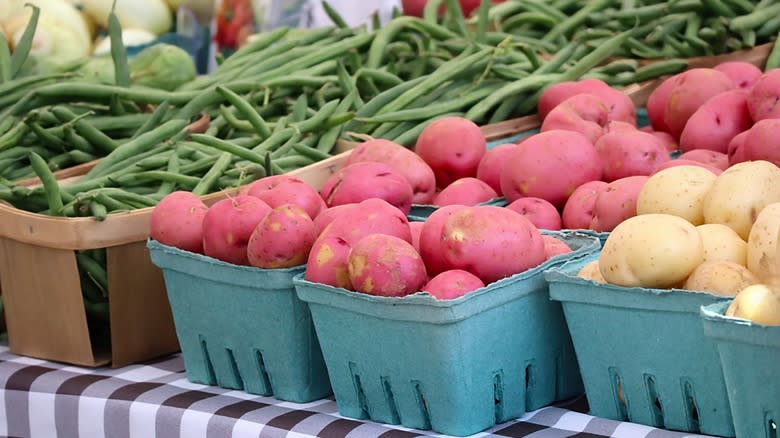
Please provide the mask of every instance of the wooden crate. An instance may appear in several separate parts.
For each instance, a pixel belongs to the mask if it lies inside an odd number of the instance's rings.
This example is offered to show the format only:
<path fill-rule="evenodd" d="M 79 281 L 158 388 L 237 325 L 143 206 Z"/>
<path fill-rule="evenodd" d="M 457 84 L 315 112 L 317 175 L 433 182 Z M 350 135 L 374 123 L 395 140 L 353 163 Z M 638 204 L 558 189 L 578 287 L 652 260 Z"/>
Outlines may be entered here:
<path fill-rule="evenodd" d="M 102 223 L 89 218 L 54 217 L 23 211 L 0 202 L 0 274 L 11 353 L 86 366 L 103 366 L 120 367 L 178 351 L 178 344 L 161 271 L 152 264 L 146 247 L 152 208 L 148 208 L 110 215 Z M 75 250 L 106 248 L 110 314 L 111 348 L 107 350 L 95 350 L 89 333 L 76 260 Z M 288 174 L 298 176 L 314 186 L 319 186 L 331 175 L 343 166 L 346 157 L 343 153 Z M 58 172 L 57 177 L 62 182 L 76 180 L 94 166 L 93 162 Z M 204 202 L 210 204 L 238 192 L 238 188 L 204 196 Z M 23 183 L 29 186 L 39 184 L 38 179 L 32 178 Z M 350 144 L 340 144 L 339 151 L 351 148 Z"/>

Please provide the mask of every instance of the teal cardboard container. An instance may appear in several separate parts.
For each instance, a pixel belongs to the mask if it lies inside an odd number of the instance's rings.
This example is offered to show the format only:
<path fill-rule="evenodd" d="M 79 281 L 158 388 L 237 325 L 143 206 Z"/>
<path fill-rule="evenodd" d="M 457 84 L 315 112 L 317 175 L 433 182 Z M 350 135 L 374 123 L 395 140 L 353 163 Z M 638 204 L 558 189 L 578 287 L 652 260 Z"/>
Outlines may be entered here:
<path fill-rule="evenodd" d="M 245 391 L 249 393 L 300 403 L 316 400 L 332 394 L 325 365 L 307 304 L 298 299 L 291 278 L 305 270 L 303 266 L 287 269 L 266 270 L 231 264 L 149 240 L 148 245 L 153 263 L 162 269 L 188 379 L 192 382 Z"/>
<path fill-rule="evenodd" d="M 777 438 L 780 434 L 780 381 L 778 377 L 778 364 L 780 364 L 780 327 L 771 327 L 752 323 L 743 319 L 727 317 L 724 314 L 731 301 L 702 306 L 701 312 L 705 334 L 717 343 L 722 369 L 724 373 L 737 438 Z"/>
<path fill-rule="evenodd" d="M 556 233 L 576 251 L 558 256 L 531 270 L 503 279 L 455 300 L 439 301 L 423 292 L 400 298 L 373 296 L 306 281 L 301 274 L 294 279 L 298 296 L 309 304 L 322 347 L 340 414 L 347 417 L 365 419 L 458 436 L 470 435 L 549 404 L 581 394 L 583 390 L 572 346 L 559 303 L 550 301 L 542 271 L 573 257 L 581 257 L 600 248 L 598 239 L 573 233 Z"/>
<path fill-rule="evenodd" d="M 440 207 L 433 205 L 413 204 L 407 217 L 409 221 L 415 221 L 420 222 L 424 221 L 435 211 Z M 496 206 L 503 207 L 508 204 L 505 198 L 500 197 L 478 204 L 480 206 Z"/>
<path fill-rule="evenodd" d="M 552 299 L 561 302 L 573 342 L 592 415 L 679 431 L 733 437 L 734 432 L 724 378 L 721 370 L 715 342 L 705 336 L 699 315 L 700 307 L 727 299 L 710 294 L 678 290 L 632 288 L 600 284 L 577 277 L 577 272 L 587 263 L 598 258 L 597 253 L 551 269 L 545 273 Z"/>

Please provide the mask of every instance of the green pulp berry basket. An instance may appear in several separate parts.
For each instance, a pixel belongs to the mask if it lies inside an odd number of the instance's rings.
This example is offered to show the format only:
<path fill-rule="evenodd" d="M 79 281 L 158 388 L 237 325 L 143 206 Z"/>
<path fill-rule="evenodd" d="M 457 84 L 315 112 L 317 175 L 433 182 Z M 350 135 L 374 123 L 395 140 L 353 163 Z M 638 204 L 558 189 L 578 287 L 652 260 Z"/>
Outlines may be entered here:
<path fill-rule="evenodd" d="M 730 301 L 701 307 L 705 334 L 717 343 L 722 369 L 724 373 L 736 434 L 740 438 L 777 438 L 780 434 L 780 383 L 777 372 L 780 361 L 780 326 L 765 326 L 740 319 L 723 316 L 729 305 Z"/>
<path fill-rule="evenodd" d="M 307 304 L 298 299 L 291 278 L 305 270 L 303 266 L 286 269 L 262 269 L 231 264 L 149 240 L 148 245 L 153 263 L 162 269 L 188 379 L 193 382 L 246 391 L 253 394 L 271 396 L 283 400 L 302 403 L 319 399 L 331 393 L 327 372 Z"/>
<path fill-rule="evenodd" d="M 726 299 L 712 294 L 678 290 L 649 289 L 601 284 L 581 278 L 576 275 L 585 264 L 598 259 L 599 252 L 546 271 L 545 276 L 549 283 L 551 298 L 562 303 L 566 320 L 573 342 L 592 415 L 673 430 L 729 437 L 734 437 L 734 432 L 724 378 L 721 370 L 715 342 L 705 337 L 699 315 L 699 308 Z"/>
<path fill-rule="evenodd" d="M 301 274 L 294 281 L 298 296 L 309 304 L 341 415 L 460 436 L 474 434 L 495 424 L 518 417 L 529 411 L 581 394 L 582 388 L 571 343 L 559 304 L 549 300 L 543 271 L 573 257 L 581 257 L 600 248 L 599 239 L 574 233 L 551 233 L 566 242 L 575 251 L 554 258 L 533 269 L 501 280 L 454 300 L 438 301 L 425 292 L 403 297 L 378 297 L 306 281 Z"/>

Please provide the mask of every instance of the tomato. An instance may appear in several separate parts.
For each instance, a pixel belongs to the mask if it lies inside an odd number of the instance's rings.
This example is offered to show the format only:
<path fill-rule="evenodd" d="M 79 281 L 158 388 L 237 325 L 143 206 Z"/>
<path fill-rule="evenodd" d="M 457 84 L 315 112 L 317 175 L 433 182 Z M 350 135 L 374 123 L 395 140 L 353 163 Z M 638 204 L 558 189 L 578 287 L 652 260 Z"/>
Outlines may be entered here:
<path fill-rule="evenodd" d="M 239 37 L 242 33 L 246 33 L 247 28 L 252 28 L 254 19 L 253 11 L 249 0 L 222 0 L 219 11 L 216 16 L 216 30 L 214 39 L 219 48 L 225 48 L 234 49 L 239 46 Z"/>
<path fill-rule="evenodd" d="M 422 17 L 425 5 L 428 0 L 402 0 L 402 7 L 405 14 L 415 16 Z M 481 0 L 459 0 L 460 4 L 465 16 L 468 16 L 479 7 Z M 503 2 L 506 0 L 491 0 L 494 4 Z M 440 15 L 444 9 L 443 8 L 440 11 Z"/>

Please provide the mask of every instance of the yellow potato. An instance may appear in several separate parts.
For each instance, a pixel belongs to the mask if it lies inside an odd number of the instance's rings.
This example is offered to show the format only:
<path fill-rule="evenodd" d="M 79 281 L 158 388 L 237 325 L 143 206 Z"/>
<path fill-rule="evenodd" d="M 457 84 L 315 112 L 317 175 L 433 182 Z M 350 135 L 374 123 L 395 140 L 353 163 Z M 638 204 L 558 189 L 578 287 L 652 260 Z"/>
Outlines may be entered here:
<path fill-rule="evenodd" d="M 702 239 L 704 251 L 703 253 L 704 261 L 712 261 L 721 260 L 730 261 L 746 267 L 747 260 L 748 244 L 733 230 L 726 225 L 718 224 L 704 224 L 696 227 Z"/>
<path fill-rule="evenodd" d="M 606 283 L 599 269 L 599 260 L 593 260 L 582 267 L 576 276 L 599 283 Z"/>
<path fill-rule="evenodd" d="M 777 260 L 778 236 L 780 232 L 780 202 L 776 202 L 765 207 L 758 215 L 750 231 L 747 244 L 747 267 L 763 281 L 768 281 L 771 276 L 780 274 L 777 267 L 778 259 Z"/>
<path fill-rule="evenodd" d="M 700 166 L 675 166 L 663 170 L 651 176 L 642 188 L 637 201 L 637 215 L 657 213 L 674 215 L 685 219 L 695 225 L 704 224 L 703 206 L 704 198 L 717 178 L 714 173 Z"/>
<path fill-rule="evenodd" d="M 608 283 L 631 287 L 666 288 L 681 284 L 703 260 L 703 245 L 699 233 L 691 223 L 677 216 L 662 214 L 647 214 L 628 219 L 617 226 L 610 234 L 605 243 L 599 258 L 600 272 Z"/>
<path fill-rule="evenodd" d="M 718 223 L 726 225 L 733 229 L 743 240 L 747 240 L 752 226 L 758 215 L 765 206 L 775 202 L 780 202 L 780 168 L 767 161 L 749 161 L 736 164 L 725 171 L 718 177 L 706 196 L 704 200 L 703 212 L 706 223 Z"/>
<path fill-rule="evenodd" d="M 722 296 L 736 296 L 738 292 L 751 285 L 759 283 L 759 280 L 746 268 L 742 265 L 728 261 L 719 260 L 717 261 L 706 261 L 696 267 L 687 280 L 683 288 L 687 290 L 696 291 L 703 291 Z"/>
<path fill-rule="evenodd" d="M 763 284 L 755 284 L 748 287 L 739 292 L 726 311 L 726 315 L 746 319 L 762 325 L 775 326 L 780 326 L 780 293 Z"/>

